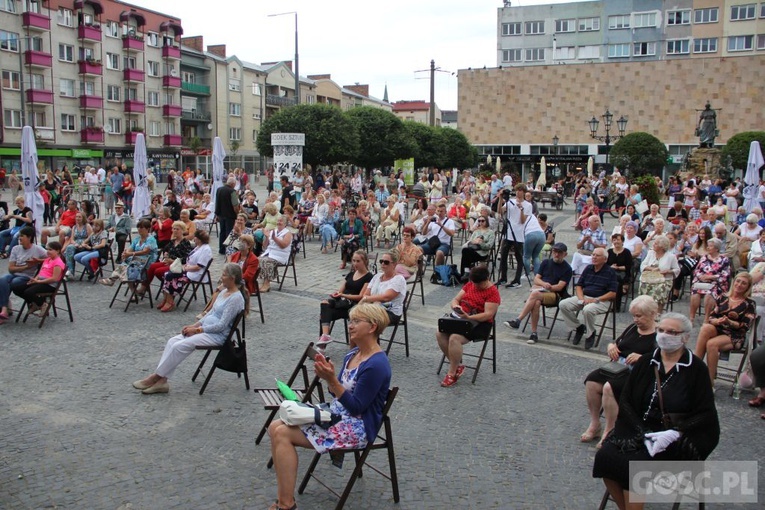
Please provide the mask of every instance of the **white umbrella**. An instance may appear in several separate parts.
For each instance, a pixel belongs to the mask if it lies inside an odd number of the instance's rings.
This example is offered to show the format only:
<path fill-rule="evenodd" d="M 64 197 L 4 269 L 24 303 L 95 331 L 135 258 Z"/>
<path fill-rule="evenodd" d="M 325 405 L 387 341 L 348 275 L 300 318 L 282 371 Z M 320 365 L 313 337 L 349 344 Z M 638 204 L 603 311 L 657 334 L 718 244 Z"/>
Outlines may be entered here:
<path fill-rule="evenodd" d="M 501 172 L 501 160 L 500 156 L 497 156 L 496 161 L 496 171 L 499 175 Z"/>
<path fill-rule="evenodd" d="M 536 186 L 537 189 L 542 188 L 540 189 L 544 190 L 546 185 L 546 160 L 543 155 L 540 162 L 540 174 L 537 181 Z"/>
<path fill-rule="evenodd" d="M 137 220 L 148 215 L 151 201 L 147 181 L 147 170 L 148 162 L 145 139 L 143 133 L 137 133 L 134 151 L 133 179 L 135 187 L 132 208 L 133 217 Z"/>
<path fill-rule="evenodd" d="M 492 161 L 492 159 L 491 155 L 487 155 L 486 163 L 487 165 L 491 165 Z"/>
<path fill-rule="evenodd" d="M 590 156 L 587 163 L 587 169 L 588 177 L 592 178 L 593 177 L 593 173 L 594 161 L 592 156 Z"/>
<path fill-rule="evenodd" d="M 226 178 L 226 174 L 224 166 L 224 160 L 227 155 L 220 137 L 215 137 L 213 144 L 212 164 L 213 168 L 213 179 L 211 191 L 211 196 L 213 203 L 215 200 L 217 191 L 225 182 Z"/>
<path fill-rule="evenodd" d="M 746 185 L 743 192 L 745 198 L 743 206 L 749 214 L 758 204 L 758 193 L 760 177 L 760 169 L 765 163 L 760 146 L 759 142 L 755 140 L 751 142 L 747 165 L 747 170 L 745 174 L 744 181 Z"/>
<path fill-rule="evenodd" d="M 37 234 L 41 233 L 43 225 L 44 201 L 38 190 L 39 178 L 37 165 L 38 161 L 37 151 L 34 132 L 30 126 L 24 126 L 22 131 L 21 150 L 21 165 L 22 177 L 24 184 L 24 190 L 25 204 L 32 209 Z"/>

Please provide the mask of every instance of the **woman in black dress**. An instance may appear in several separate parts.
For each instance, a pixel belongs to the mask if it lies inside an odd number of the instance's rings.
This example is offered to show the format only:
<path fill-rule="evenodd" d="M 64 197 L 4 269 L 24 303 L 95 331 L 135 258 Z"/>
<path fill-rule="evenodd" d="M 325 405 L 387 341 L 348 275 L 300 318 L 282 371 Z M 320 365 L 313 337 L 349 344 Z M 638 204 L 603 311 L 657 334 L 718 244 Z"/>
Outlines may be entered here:
<path fill-rule="evenodd" d="M 356 250 L 351 257 L 351 263 L 353 270 L 347 274 L 339 290 L 331 295 L 329 299 L 322 301 L 320 305 L 320 316 L 321 336 L 316 344 L 317 348 L 325 348 L 332 340 L 329 334 L 331 323 L 339 319 L 348 318 L 348 314 L 351 307 L 358 303 L 373 275 L 368 269 L 368 256 L 364 250 Z"/>
<path fill-rule="evenodd" d="M 657 328 L 656 339 L 659 349 L 642 357 L 634 366 L 623 389 L 619 405 L 619 414 L 614 428 L 596 454 L 593 467 L 593 477 L 603 479 L 609 493 L 620 509 L 643 507 L 630 491 L 629 462 L 653 460 L 705 460 L 718 444 L 720 432 L 719 421 L 706 365 L 686 347 L 693 325 L 687 316 L 677 313 L 666 313 L 662 317 Z M 671 424 L 662 419 L 665 414 L 672 414 Z"/>
<path fill-rule="evenodd" d="M 651 296 L 640 295 L 631 302 L 629 310 L 633 317 L 633 324 L 629 325 L 615 342 L 608 344 L 607 353 L 611 361 L 626 365 L 630 370 L 642 355 L 653 351 L 656 347 L 655 321 L 659 306 Z M 580 438 L 581 442 L 589 442 L 599 436 L 604 439 L 613 428 L 618 414 L 618 402 L 629 372 L 628 370 L 616 377 L 610 377 L 597 369 L 587 375 L 584 383 L 590 419 L 590 424 Z M 602 408 L 605 419 L 605 428 L 601 436 L 600 414 Z M 603 444 L 601 439 L 598 448 Z"/>
<path fill-rule="evenodd" d="M 630 251 L 624 247 L 624 238 L 622 234 L 614 234 L 611 236 L 612 246 L 608 251 L 607 265 L 614 269 L 617 275 L 618 286 L 617 289 L 617 294 L 615 302 L 617 312 L 621 311 L 621 304 L 622 298 L 630 281 L 632 269 L 632 255 Z"/>

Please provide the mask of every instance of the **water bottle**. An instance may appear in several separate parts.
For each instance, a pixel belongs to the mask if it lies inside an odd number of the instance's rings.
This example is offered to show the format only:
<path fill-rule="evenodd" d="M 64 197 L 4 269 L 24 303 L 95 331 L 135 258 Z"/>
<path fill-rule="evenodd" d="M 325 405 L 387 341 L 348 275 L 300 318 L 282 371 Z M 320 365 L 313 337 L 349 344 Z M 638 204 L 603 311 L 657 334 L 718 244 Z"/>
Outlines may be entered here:
<path fill-rule="evenodd" d="M 740 399 L 741 387 L 738 381 L 734 384 L 733 393 L 733 398 L 737 400 L 739 400 Z"/>

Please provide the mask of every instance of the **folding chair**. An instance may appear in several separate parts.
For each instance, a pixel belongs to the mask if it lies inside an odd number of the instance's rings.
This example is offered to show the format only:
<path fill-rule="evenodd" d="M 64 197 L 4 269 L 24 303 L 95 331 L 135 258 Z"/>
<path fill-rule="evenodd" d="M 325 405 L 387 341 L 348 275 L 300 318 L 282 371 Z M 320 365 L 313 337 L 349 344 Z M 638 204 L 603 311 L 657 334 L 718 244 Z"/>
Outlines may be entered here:
<path fill-rule="evenodd" d="M 742 356 L 737 368 L 733 368 L 718 364 L 717 373 L 717 379 L 732 383 L 729 396 L 733 394 L 741 374 L 746 364 L 750 349 L 757 345 L 757 329 L 761 317 L 757 316 L 747 332 L 746 338 L 741 348 L 720 352 L 720 356 L 719 361 L 729 361 L 731 354 L 738 354 Z M 725 374 L 719 374 L 722 370 Z"/>
<path fill-rule="evenodd" d="M 41 318 L 38 328 L 42 328 L 52 309 L 54 317 L 58 317 L 57 296 L 64 296 L 66 303 L 66 309 L 69 316 L 70 322 L 74 322 L 70 298 L 66 281 L 63 276 L 54 287 L 53 292 L 38 293 L 37 296 L 42 297 L 49 306 Z M 17 324 L 25 308 L 27 309 L 22 322 L 26 323 L 30 313 L 27 302 L 24 301 L 17 315 L 16 320 Z"/>
<path fill-rule="evenodd" d="M 615 341 L 616 337 L 616 315 L 614 303 L 614 300 L 610 300 L 607 312 L 603 314 L 604 318 L 599 328 L 596 340 L 593 347 L 597 347 L 599 344 L 604 330 L 609 328 L 612 332 L 612 341 Z M 546 327 L 546 308 L 555 308 L 556 310 L 546 339 L 550 339 L 553 330 L 559 314 L 559 306 L 556 305 L 552 307 L 542 307 L 542 311 L 543 327 Z M 607 325 L 609 317 L 610 315 L 612 319 L 612 326 Z M 571 336 L 571 332 L 570 331 L 568 335 L 569 340 Z M 525 324 L 523 330 L 525 332 Z"/>
<path fill-rule="evenodd" d="M 293 274 L 294 275 L 290 278 L 294 279 L 295 286 L 298 286 L 297 279 L 295 261 L 295 257 L 296 251 L 294 245 L 290 251 L 290 255 L 287 264 L 278 264 L 276 272 L 276 281 L 279 285 L 278 290 L 282 291 L 281 290 L 285 281 L 287 277 L 288 271 L 291 266 Z M 284 268 L 283 272 L 281 276 L 279 274 L 278 268 L 283 268 Z"/>
<path fill-rule="evenodd" d="M 331 335 L 335 324 L 337 321 L 342 320 L 344 324 L 344 328 L 345 338 L 346 344 L 350 345 L 349 339 L 348 324 L 348 312 L 351 310 L 346 310 L 346 314 L 344 317 L 334 320 L 330 323 L 329 334 Z M 321 325 L 320 321 L 319 328 L 319 334 L 322 335 Z"/>
<path fill-rule="evenodd" d="M 238 378 L 244 375 L 246 388 L 249 392 L 250 386 L 248 376 L 246 352 L 246 343 L 244 339 L 244 324 L 246 311 L 242 310 L 235 318 L 230 331 L 223 345 L 213 346 L 197 346 L 195 350 L 202 350 L 206 351 L 192 378 L 193 383 L 201 371 L 209 356 L 212 351 L 219 351 L 206 378 L 199 392 L 199 396 L 203 394 L 216 368 L 223 370 L 237 373 Z M 242 326 L 242 330 L 240 334 L 239 328 L 240 322 Z M 236 335 L 236 341 L 233 340 Z"/>
<path fill-rule="evenodd" d="M 212 221 L 209 225 L 208 230 L 208 234 L 212 236 L 212 230 L 214 229 L 216 230 L 216 234 L 219 235 L 219 229 L 217 215 L 214 215 Z"/>
<path fill-rule="evenodd" d="M 177 306 L 179 307 L 186 300 L 186 304 L 183 311 L 186 312 L 192 300 L 197 300 L 197 290 L 201 287 L 205 303 L 206 303 L 208 299 L 206 291 L 207 291 L 206 285 L 209 286 L 210 296 L 212 296 L 213 292 L 211 277 L 209 271 L 213 261 L 212 257 L 208 262 L 199 281 L 189 280 L 183 288 L 179 295 Z M 192 293 L 187 299 L 186 295 L 191 287 Z"/>
<path fill-rule="evenodd" d="M 319 377 L 315 375 L 309 380 L 308 371 L 309 373 L 308 361 L 315 361 L 315 357 L 318 352 L 314 347 L 314 342 L 309 343 L 292 373 L 286 382 L 303 402 L 311 402 L 315 397 L 317 402 L 324 402 L 324 397 L 323 390 Z M 278 388 L 255 388 L 253 391 L 259 395 L 263 403 L 265 410 L 270 412 L 255 441 L 256 445 L 259 444 L 266 433 L 268 427 L 278 412 L 280 404 L 284 399 Z M 299 375 L 302 377 L 302 387 L 298 388 L 292 387 Z M 317 396 L 313 397 L 315 391 Z"/>
<path fill-rule="evenodd" d="M 260 274 L 260 267 L 259 267 L 254 277 L 255 292 L 251 296 L 250 302 L 252 303 L 254 297 L 257 299 L 258 305 L 257 309 L 250 308 L 251 311 L 255 311 L 259 313 L 261 321 L 264 325 L 265 321 L 262 301 L 261 294 L 259 287 L 258 279 Z"/>
<path fill-rule="evenodd" d="M 127 287 L 124 293 L 124 296 L 128 296 L 128 299 L 124 301 L 126 304 L 124 311 L 126 313 L 131 303 L 137 304 L 148 296 L 150 308 L 153 308 L 153 301 L 151 289 L 147 289 L 143 295 L 139 295 L 137 292 L 137 287 L 141 282 L 145 280 L 146 274 L 146 270 L 148 266 L 148 261 L 144 267 L 141 274 L 141 281 L 130 282 L 119 279 L 119 284 L 110 303 L 109 308 L 111 308 L 116 301 L 124 302 L 122 299 L 117 299 L 123 284 Z"/>
<path fill-rule="evenodd" d="M 94 276 L 92 280 L 92 284 L 98 283 L 99 279 L 104 277 L 103 271 L 103 267 L 109 262 L 109 259 L 102 259 L 99 255 L 98 262 L 98 269 L 94 272 Z M 114 242 L 114 238 L 112 238 L 107 240 L 106 251 L 111 260 L 113 269 L 114 269 L 114 262 L 113 255 L 111 250 Z M 88 268 L 83 266 L 83 269 L 80 276 L 79 280 L 82 281 L 86 273 Z"/>
<path fill-rule="evenodd" d="M 387 341 L 388 343 L 386 350 L 386 355 L 388 355 L 394 343 L 405 346 L 406 357 L 409 357 L 408 325 L 407 322 L 407 311 L 413 295 L 407 291 L 404 300 L 403 312 L 398 322 L 394 325 L 393 330 L 389 339 L 386 339 L 381 336 L 379 339 L 379 344 L 382 345 L 382 342 Z M 400 326 L 403 326 L 404 332 L 404 341 L 395 340 L 396 334 Z"/>
<path fill-rule="evenodd" d="M 424 294 L 424 290 L 423 279 L 425 272 L 426 267 L 424 257 L 422 256 L 418 258 L 417 265 L 417 270 L 413 276 L 407 281 L 407 285 L 412 285 L 411 289 L 409 292 L 412 296 L 417 295 L 421 297 L 423 307 L 425 305 Z M 416 293 L 418 284 L 419 286 L 419 294 Z"/>
<path fill-rule="evenodd" d="M 399 502 L 399 493 L 391 424 L 389 413 L 398 391 L 398 387 L 393 387 L 389 391 L 383 411 L 383 422 L 376 438 L 370 440 L 365 448 L 353 449 L 337 449 L 332 452 L 345 453 L 353 453 L 355 461 L 355 466 L 342 494 L 339 494 L 318 478 L 314 473 L 316 467 L 321 456 L 320 452 L 315 454 L 303 479 L 298 489 L 299 495 L 303 493 L 311 477 L 340 499 L 334 509 L 339 510 L 343 508 L 357 479 L 362 477 L 362 469 L 365 465 L 392 482 L 393 499 L 395 503 Z M 390 476 L 366 462 L 371 450 L 387 449 Z"/>
<path fill-rule="evenodd" d="M 477 361 L 475 366 L 465 364 L 465 368 L 468 369 L 474 370 L 474 374 L 471 382 L 474 384 L 483 361 L 487 360 L 492 362 L 492 369 L 493 373 L 496 373 L 496 315 L 492 323 L 492 328 L 490 333 L 485 339 L 473 340 L 472 343 L 482 342 L 483 345 L 479 354 L 478 355 L 474 354 L 463 353 L 463 358 L 476 358 Z M 449 362 L 447 357 L 442 354 L 442 357 L 437 373 L 439 376 L 444 364 Z M 489 342 L 491 342 L 492 349 L 491 357 L 486 357 L 486 352 Z"/>

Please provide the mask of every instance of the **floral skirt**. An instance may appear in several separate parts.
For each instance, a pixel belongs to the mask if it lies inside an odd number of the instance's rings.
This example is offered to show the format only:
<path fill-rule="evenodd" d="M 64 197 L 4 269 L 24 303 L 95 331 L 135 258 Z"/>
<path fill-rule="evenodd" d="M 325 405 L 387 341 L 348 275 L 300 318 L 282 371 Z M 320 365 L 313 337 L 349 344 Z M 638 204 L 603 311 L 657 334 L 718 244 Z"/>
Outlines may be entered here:
<path fill-rule="evenodd" d="M 189 282 L 189 278 L 184 274 L 173 273 L 169 271 L 164 274 L 162 287 L 162 291 L 171 295 L 175 295 L 181 292 L 185 285 Z"/>
<path fill-rule="evenodd" d="M 363 420 L 357 417 L 352 417 L 338 400 L 334 400 L 330 406 L 330 411 L 335 414 L 341 414 L 342 420 L 336 424 L 326 429 L 314 424 L 301 426 L 301 428 L 306 437 L 311 443 L 318 453 L 324 453 L 329 450 L 342 449 L 353 449 L 366 447 L 367 443 L 366 433 Z"/>
<path fill-rule="evenodd" d="M 645 283 L 641 282 L 639 286 L 639 295 L 647 295 L 654 299 L 662 310 L 667 301 L 669 292 L 672 285 L 672 280 L 664 280 L 666 281 L 655 283 Z"/>

